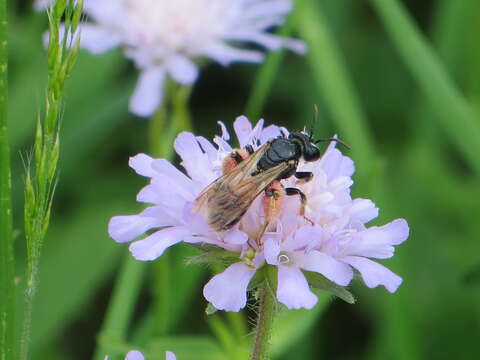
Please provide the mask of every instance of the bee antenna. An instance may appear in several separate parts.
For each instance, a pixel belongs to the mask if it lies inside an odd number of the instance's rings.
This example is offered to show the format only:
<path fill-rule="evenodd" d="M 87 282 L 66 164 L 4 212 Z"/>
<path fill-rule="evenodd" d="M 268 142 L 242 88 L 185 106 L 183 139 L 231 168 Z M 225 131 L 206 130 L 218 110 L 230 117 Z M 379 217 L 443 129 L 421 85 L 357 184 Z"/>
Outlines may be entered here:
<path fill-rule="evenodd" d="M 313 137 L 314 126 L 318 118 L 318 107 L 315 103 L 313 106 L 313 116 L 309 131 L 309 139 L 310 141 L 314 138 Z"/>
<path fill-rule="evenodd" d="M 346 148 L 346 149 L 350 150 L 350 146 L 341 140 L 337 138 L 328 138 L 326 139 L 319 139 L 314 141 L 314 144 L 316 144 L 320 142 L 327 142 L 334 141 L 340 144 Z"/>

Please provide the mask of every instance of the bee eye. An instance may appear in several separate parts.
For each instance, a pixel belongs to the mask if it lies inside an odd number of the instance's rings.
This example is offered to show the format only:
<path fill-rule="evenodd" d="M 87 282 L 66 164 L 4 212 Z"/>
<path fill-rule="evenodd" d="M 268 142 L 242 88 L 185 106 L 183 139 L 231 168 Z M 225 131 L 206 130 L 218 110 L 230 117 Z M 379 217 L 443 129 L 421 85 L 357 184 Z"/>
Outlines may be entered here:
<path fill-rule="evenodd" d="M 320 157 L 320 153 L 319 149 L 315 146 L 308 146 L 306 148 L 303 156 L 305 161 L 315 161 L 319 159 Z"/>

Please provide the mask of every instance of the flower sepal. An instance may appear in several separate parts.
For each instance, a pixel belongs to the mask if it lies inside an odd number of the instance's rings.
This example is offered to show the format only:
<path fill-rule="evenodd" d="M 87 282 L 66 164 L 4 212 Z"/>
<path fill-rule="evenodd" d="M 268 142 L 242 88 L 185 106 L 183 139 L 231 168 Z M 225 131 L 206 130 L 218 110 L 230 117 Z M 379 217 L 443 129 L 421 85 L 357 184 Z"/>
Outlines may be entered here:
<path fill-rule="evenodd" d="M 221 265 L 225 268 L 234 263 L 239 261 L 239 254 L 216 246 L 202 243 L 196 244 L 188 244 L 191 246 L 200 251 L 200 253 L 191 257 L 187 259 L 187 265 L 196 264 L 212 264 Z"/>
<path fill-rule="evenodd" d="M 340 286 L 329 280 L 322 275 L 316 272 L 304 271 L 304 274 L 310 286 L 315 289 L 325 292 L 327 292 L 333 295 L 350 304 L 355 304 L 356 300 L 353 294 L 344 287 Z"/>

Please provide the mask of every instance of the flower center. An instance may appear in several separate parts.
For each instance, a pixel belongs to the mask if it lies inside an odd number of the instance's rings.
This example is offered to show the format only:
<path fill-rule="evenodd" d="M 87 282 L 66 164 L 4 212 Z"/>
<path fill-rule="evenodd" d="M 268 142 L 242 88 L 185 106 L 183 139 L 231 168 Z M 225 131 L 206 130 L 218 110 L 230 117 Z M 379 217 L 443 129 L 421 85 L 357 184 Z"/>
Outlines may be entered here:
<path fill-rule="evenodd" d="M 277 261 L 282 265 L 290 265 L 292 264 L 292 260 L 291 260 L 289 255 L 287 252 L 281 251 L 283 252 L 280 252 L 277 258 Z"/>

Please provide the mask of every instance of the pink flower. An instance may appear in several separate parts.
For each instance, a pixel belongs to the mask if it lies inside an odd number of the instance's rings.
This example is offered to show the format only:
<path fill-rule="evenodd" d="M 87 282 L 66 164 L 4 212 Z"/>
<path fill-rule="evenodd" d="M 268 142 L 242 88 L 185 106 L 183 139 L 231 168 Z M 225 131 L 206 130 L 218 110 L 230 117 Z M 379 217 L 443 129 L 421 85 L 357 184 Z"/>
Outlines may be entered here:
<path fill-rule="evenodd" d="M 378 215 L 378 210 L 371 201 L 364 199 L 352 199 L 350 195 L 351 177 L 354 171 L 353 162 L 331 144 L 318 161 L 308 163 L 301 161 L 298 167 L 298 171 L 311 171 L 314 175 L 311 181 L 305 183 L 293 177 L 281 181 L 283 186 L 300 188 L 308 197 L 304 216 L 300 216 L 300 202 L 298 196 L 286 196 L 277 218 L 268 228 L 262 239 L 256 238 L 265 221 L 265 210 L 262 203 L 263 195 L 258 196 L 238 223 L 228 231 L 216 232 L 211 229 L 202 215 L 192 211 L 192 206 L 201 191 L 222 175 L 222 161 L 233 151 L 229 143 L 230 137 L 224 125 L 220 123 L 223 135 L 215 137 L 213 144 L 206 139 L 189 133 L 181 133 L 175 141 L 175 149 L 181 159 L 187 175 L 178 170 L 165 159 L 154 159 L 142 153 L 130 159 L 130 165 L 138 174 L 150 178 L 150 183 L 137 194 L 137 201 L 153 204 L 138 215 L 115 216 L 109 223 L 109 235 L 119 242 L 135 241 L 129 246 L 134 258 L 141 260 L 155 260 L 169 247 L 180 242 L 209 244 L 222 248 L 239 258 L 223 272 L 213 277 L 204 288 L 204 297 L 220 310 L 237 311 L 246 306 L 248 286 L 257 269 L 267 264 L 277 267 L 278 271 L 277 299 L 290 308 L 312 308 L 318 299 L 311 291 L 303 271 L 316 272 L 340 286 L 347 286 L 353 278 L 354 269 L 358 270 L 367 286 L 372 287 L 383 285 L 391 292 L 396 291 L 402 280 L 384 267 L 368 258 L 384 259 L 393 256 L 394 246 L 404 241 L 408 235 L 408 227 L 404 219 L 398 219 L 384 226 L 368 228 L 364 225 Z M 272 125 L 265 128 L 261 119 L 254 128 L 244 116 L 235 119 L 234 129 L 241 147 L 251 145 L 255 150 L 270 140 L 289 132 Z M 139 240 L 135 239 L 148 231 L 150 235 Z"/>
<path fill-rule="evenodd" d="M 282 23 L 292 7 L 290 0 L 177 0 L 173 1 L 143 0 L 85 0 L 84 9 L 90 21 L 81 26 L 81 46 L 94 54 L 100 54 L 118 46 L 123 49 L 126 57 L 133 60 L 140 73 L 136 88 L 130 100 L 130 110 L 138 116 L 150 116 L 162 102 L 164 84 L 168 77 L 180 84 L 188 86 L 193 84 L 199 76 L 197 60 L 203 58 L 215 61 L 224 66 L 237 62 L 260 63 L 264 57 L 261 51 L 235 46 L 240 43 L 252 43 L 270 50 L 288 48 L 300 53 L 305 52 L 305 45 L 300 41 L 269 34 L 267 30 Z M 37 0 L 36 8 L 45 7 L 49 0 Z"/>

